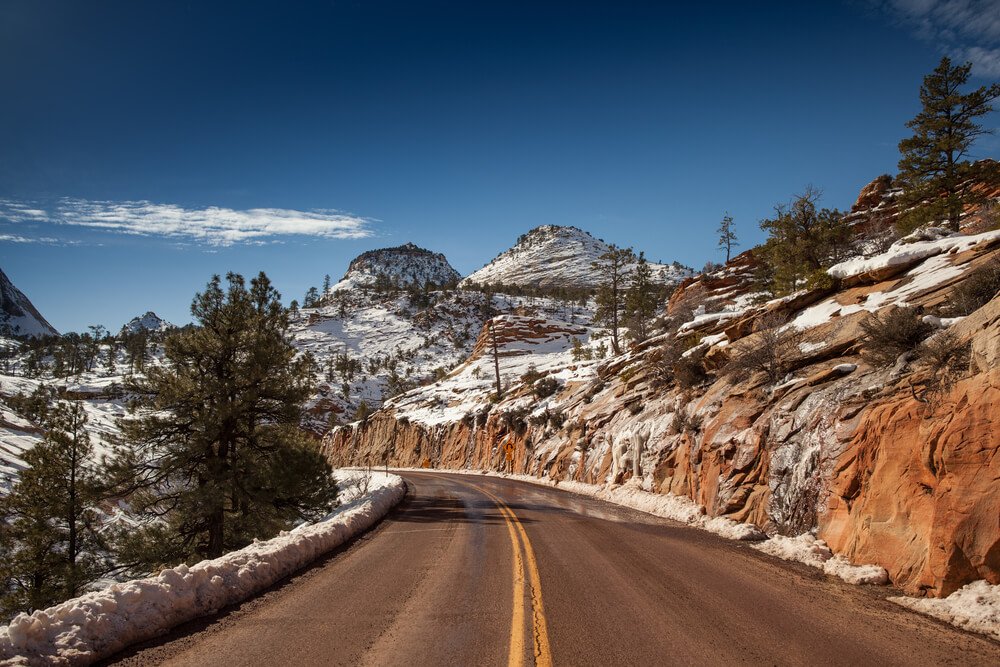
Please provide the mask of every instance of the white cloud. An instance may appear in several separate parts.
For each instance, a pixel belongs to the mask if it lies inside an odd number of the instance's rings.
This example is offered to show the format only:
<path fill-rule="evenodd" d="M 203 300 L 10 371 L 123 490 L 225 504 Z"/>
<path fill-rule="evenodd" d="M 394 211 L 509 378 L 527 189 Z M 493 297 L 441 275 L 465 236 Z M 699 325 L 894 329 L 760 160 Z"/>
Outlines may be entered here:
<path fill-rule="evenodd" d="M 68 241 L 61 239 L 52 238 L 51 236 L 23 236 L 20 234 L 0 234 L 0 243 L 40 243 L 46 245 L 76 245 L 77 241 Z"/>
<path fill-rule="evenodd" d="M 1000 48 L 985 48 L 976 46 L 958 50 L 954 55 L 954 58 L 960 61 L 971 61 L 973 64 L 973 72 L 977 77 L 985 78 L 1000 79 Z"/>
<path fill-rule="evenodd" d="M 238 210 L 221 207 L 192 208 L 141 201 L 110 202 L 67 198 L 61 200 L 50 211 L 9 200 L 0 200 L 0 217 L 15 222 L 47 223 L 76 226 L 134 235 L 157 236 L 203 243 L 213 246 L 227 246 L 244 243 L 266 243 L 283 236 L 305 236 L 340 239 L 355 239 L 372 236 L 371 220 L 331 210 L 302 211 L 291 209 L 265 208 Z"/>
<path fill-rule="evenodd" d="M 898 17 L 933 35 L 945 36 L 954 39 L 962 36 L 976 40 L 992 41 L 1000 40 L 1000 8 L 995 0 L 891 0 L 882 6 Z"/>
<path fill-rule="evenodd" d="M 917 37 L 936 44 L 942 52 L 961 62 L 968 61 L 973 62 L 973 75 L 983 78 L 1000 78 L 1000 4 L 995 0 L 875 0 L 874 4 L 912 31 Z"/>

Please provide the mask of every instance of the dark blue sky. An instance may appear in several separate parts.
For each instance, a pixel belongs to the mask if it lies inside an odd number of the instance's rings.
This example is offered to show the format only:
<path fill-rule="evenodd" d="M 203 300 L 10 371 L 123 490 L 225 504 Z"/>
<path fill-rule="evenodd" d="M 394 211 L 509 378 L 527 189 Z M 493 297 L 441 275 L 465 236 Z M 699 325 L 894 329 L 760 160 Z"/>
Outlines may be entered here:
<path fill-rule="evenodd" d="M 824 190 L 826 206 L 848 208 L 862 186 L 880 173 L 896 171 L 897 143 L 918 107 L 917 89 L 943 53 L 978 53 L 976 86 L 990 79 L 997 38 L 965 18 L 936 33 L 932 0 L 889 3 L 727 3 L 363 2 L 103 2 L 7 0 L 0 7 L 0 194 L 8 214 L 0 229 L 0 265 L 60 331 L 101 323 L 113 328 L 149 308 L 176 322 L 187 322 L 190 299 L 213 273 L 266 271 L 290 301 L 329 272 L 337 280 L 352 257 L 368 248 L 411 242 L 445 253 L 462 274 L 475 270 L 536 224 L 574 224 L 610 242 L 642 248 L 653 259 L 700 265 L 718 258 L 714 231 L 725 210 L 734 215 L 744 248 L 762 240 L 757 222 L 810 182 Z M 245 210 L 262 208 L 322 212 L 334 221 L 325 231 L 241 236 Z M 235 237 L 199 236 L 193 231 L 212 206 L 237 219 Z M 999 143 L 994 136 L 977 145 L 977 157 L 997 156 Z M 119 202 L 151 201 L 153 206 L 135 207 L 122 217 Z M 348 215 L 353 232 L 345 233 L 330 209 Z M 996 9 L 996 3 L 968 1 L 973 10 Z M 19 206 L 37 213 L 11 216 Z"/>

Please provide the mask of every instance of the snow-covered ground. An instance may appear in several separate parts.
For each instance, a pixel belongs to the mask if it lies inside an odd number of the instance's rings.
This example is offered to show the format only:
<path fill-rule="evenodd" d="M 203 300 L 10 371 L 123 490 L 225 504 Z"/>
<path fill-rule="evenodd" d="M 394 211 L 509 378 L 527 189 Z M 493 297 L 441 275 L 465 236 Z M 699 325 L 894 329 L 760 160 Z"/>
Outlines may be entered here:
<path fill-rule="evenodd" d="M 521 315 L 505 315 L 495 318 L 496 327 L 502 332 L 516 332 L 517 339 L 499 343 L 501 381 L 506 391 L 521 383 L 521 377 L 531 369 L 554 379 L 562 386 L 571 382 L 583 382 L 594 378 L 599 360 L 573 359 L 574 342 L 578 341 L 582 350 L 589 350 L 592 357 L 599 346 L 608 347 L 608 342 L 596 336 L 596 329 L 590 325 L 589 315 L 577 319 L 577 324 Z M 495 377 L 494 362 L 491 354 L 483 354 L 471 360 L 442 380 L 399 397 L 387 403 L 386 407 L 394 408 L 397 416 L 428 425 L 459 421 L 468 415 L 475 415 L 489 405 L 491 392 L 495 391 Z M 525 400 L 537 411 L 558 408 L 554 398 L 540 402 Z M 503 409 L 514 409 L 520 406 L 507 401 Z"/>
<path fill-rule="evenodd" d="M 234 552 L 190 566 L 183 565 L 163 570 L 155 577 L 114 584 L 101 591 L 93 592 L 30 615 L 20 613 L 8 626 L 0 627 L 0 662 L 12 665 L 89 663 L 108 656 L 127 646 L 153 637 L 176 625 L 242 601 L 263 590 L 374 525 L 405 496 L 405 484 L 398 476 L 375 472 L 352 471 L 338 472 L 338 480 L 353 499 L 319 522 L 303 525 L 270 540 L 260 541 Z"/>
<path fill-rule="evenodd" d="M 29 395 L 41 386 L 68 392 L 82 399 L 81 403 L 88 419 L 86 429 L 93 447 L 95 463 L 111 453 L 112 440 L 118 432 L 116 421 L 127 413 L 123 398 L 112 397 L 114 385 L 121 386 L 125 379 L 124 375 L 105 376 L 98 372 L 89 372 L 76 377 L 66 378 L 29 378 L 0 374 L 0 495 L 7 492 L 20 470 L 24 469 L 23 453 L 42 440 L 42 432 L 38 424 L 33 424 L 14 412 L 2 397 L 18 394 Z"/>
<path fill-rule="evenodd" d="M 360 289 L 328 301 L 321 307 L 303 310 L 291 329 L 296 344 L 301 350 L 312 352 L 322 368 L 316 403 L 350 421 L 362 400 L 371 408 L 382 407 L 387 398 L 392 375 L 413 387 L 429 382 L 439 373 L 451 372 L 468 358 L 486 320 L 487 304 L 485 294 L 463 290 L 430 293 L 431 306 L 414 308 L 407 293 L 379 295 L 372 291 Z M 518 313 L 564 323 L 564 328 L 578 331 L 583 344 L 592 338 L 592 303 L 585 306 L 557 299 L 493 294 L 491 307 L 496 313 Z M 421 390 L 421 395 L 433 396 L 469 386 L 488 388 L 487 368 L 481 360 L 461 371 L 462 380 Z M 361 367 L 347 383 L 349 392 L 344 397 L 344 374 L 335 371 L 331 380 L 324 369 L 341 354 L 361 362 Z M 524 373 L 528 364 L 521 359 L 502 369 L 510 381 Z M 544 353 L 565 352 L 573 345 L 569 336 L 550 342 Z M 512 353 L 540 352 L 532 344 Z M 540 358 L 533 361 L 544 366 L 546 361 Z M 438 418 L 447 421 L 448 415 L 443 413 Z"/>

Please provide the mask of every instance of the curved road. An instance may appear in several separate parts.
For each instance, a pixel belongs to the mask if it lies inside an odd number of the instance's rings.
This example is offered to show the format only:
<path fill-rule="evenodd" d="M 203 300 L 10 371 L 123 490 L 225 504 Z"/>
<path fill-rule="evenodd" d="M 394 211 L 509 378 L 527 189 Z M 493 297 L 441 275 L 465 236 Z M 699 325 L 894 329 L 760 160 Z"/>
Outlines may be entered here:
<path fill-rule="evenodd" d="M 907 611 L 884 599 L 885 589 L 848 586 L 807 567 L 785 563 L 740 544 L 662 519 L 546 487 L 478 475 L 403 473 L 410 487 L 407 499 L 379 527 L 331 557 L 253 600 L 210 619 L 189 623 L 156 642 L 137 647 L 108 664 L 139 665 L 436 665 L 809 664 L 1000 664 L 1000 644 Z"/>

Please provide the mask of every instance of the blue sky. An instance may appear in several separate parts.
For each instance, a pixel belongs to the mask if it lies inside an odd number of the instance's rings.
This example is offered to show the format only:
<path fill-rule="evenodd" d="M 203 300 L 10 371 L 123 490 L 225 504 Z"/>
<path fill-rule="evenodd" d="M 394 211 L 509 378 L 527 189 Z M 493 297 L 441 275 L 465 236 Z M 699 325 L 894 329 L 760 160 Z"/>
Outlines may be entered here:
<path fill-rule="evenodd" d="M 59 330 L 80 330 L 96 322 L 114 328 L 148 308 L 177 323 L 187 322 L 190 299 L 214 273 L 266 271 L 289 301 L 330 273 L 336 281 L 352 257 L 367 249 L 410 242 L 444 253 L 462 274 L 479 268 L 529 228 L 542 224 L 574 224 L 605 240 L 645 250 L 650 258 L 694 265 L 720 259 L 713 232 L 725 211 L 732 213 L 744 248 L 762 240 L 757 222 L 809 183 L 824 189 L 826 206 L 848 208 L 861 187 L 880 173 L 894 173 L 905 122 L 917 112 L 919 81 L 946 54 L 974 60 L 975 86 L 1000 78 L 1000 12 L 995 1 L 970 0 L 802 3 L 454 2 L 182 2 L 160 3 L 5 0 L 0 9 L 0 266 Z M 976 157 L 1000 155 L 996 135 L 977 144 Z"/>

